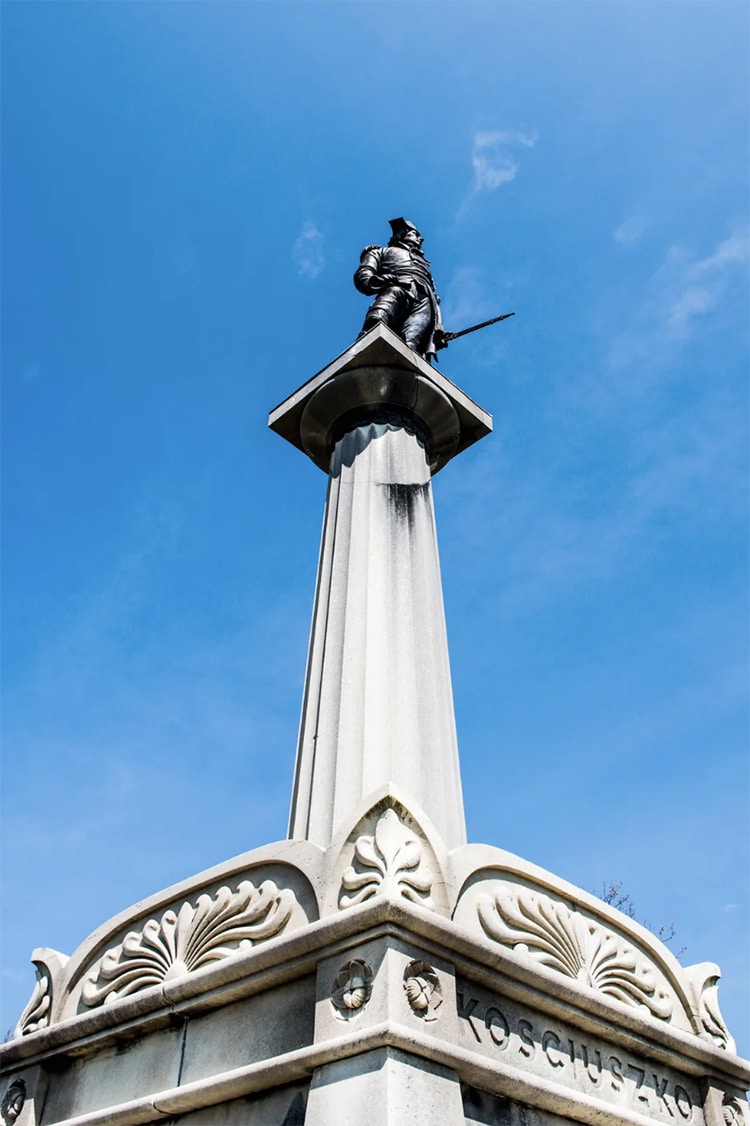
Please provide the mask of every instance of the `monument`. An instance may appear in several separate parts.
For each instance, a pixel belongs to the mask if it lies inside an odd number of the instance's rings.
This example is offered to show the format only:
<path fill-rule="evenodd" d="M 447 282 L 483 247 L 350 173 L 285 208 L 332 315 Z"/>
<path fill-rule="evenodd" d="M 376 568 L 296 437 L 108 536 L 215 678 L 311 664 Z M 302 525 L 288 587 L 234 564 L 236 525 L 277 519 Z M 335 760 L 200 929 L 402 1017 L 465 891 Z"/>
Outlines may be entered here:
<path fill-rule="evenodd" d="M 419 231 L 404 220 L 394 220 L 390 246 L 365 248 L 355 283 L 374 298 L 357 342 L 270 412 L 269 425 L 328 475 L 328 490 L 302 711 L 288 839 L 243 854 L 140 902 L 97 929 L 69 958 L 45 947 L 33 951 L 37 983 L 12 1040 L 2 1047 L 1 1122 L 21 1126 L 124 1126 L 169 1122 L 193 1126 L 563 1126 L 565 1120 L 595 1126 L 743 1126 L 750 1066 L 738 1058 L 717 1004 L 718 967 L 709 963 L 683 968 L 663 944 L 635 921 L 587 893 L 498 847 L 466 841 L 430 477 L 491 431 L 491 418 L 429 362 L 448 341 Z"/>

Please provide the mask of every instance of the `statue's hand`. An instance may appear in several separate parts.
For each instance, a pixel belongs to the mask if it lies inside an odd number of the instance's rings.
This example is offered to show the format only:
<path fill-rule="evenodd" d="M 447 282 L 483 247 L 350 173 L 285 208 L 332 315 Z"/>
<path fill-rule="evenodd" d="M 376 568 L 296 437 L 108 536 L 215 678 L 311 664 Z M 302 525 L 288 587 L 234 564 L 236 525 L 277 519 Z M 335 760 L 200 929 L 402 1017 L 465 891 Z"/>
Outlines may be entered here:
<path fill-rule="evenodd" d="M 434 333 L 433 338 L 434 343 L 437 350 L 441 350 L 448 347 L 449 341 L 447 338 L 445 330 L 441 329 L 437 329 Z"/>

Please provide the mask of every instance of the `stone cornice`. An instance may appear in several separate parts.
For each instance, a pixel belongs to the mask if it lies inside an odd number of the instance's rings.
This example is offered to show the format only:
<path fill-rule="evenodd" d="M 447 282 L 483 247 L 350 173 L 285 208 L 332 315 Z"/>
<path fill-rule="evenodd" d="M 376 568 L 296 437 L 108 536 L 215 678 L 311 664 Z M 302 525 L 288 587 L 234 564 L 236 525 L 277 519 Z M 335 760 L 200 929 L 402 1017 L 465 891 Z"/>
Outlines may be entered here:
<path fill-rule="evenodd" d="M 580 1030 L 695 1076 L 710 1074 L 738 1086 L 750 1086 L 750 1065 L 701 1038 L 643 1016 L 532 963 L 520 960 L 502 948 L 482 941 L 447 920 L 408 902 L 379 897 L 231 958 L 58 1023 L 5 1044 L 0 1049 L 0 1064 L 6 1068 L 83 1054 L 234 1002 L 313 972 L 321 958 L 342 954 L 367 941 L 385 936 L 418 945 L 432 956 L 450 960 L 458 973 L 502 995 L 517 1000 L 550 1017 L 577 1026 Z"/>

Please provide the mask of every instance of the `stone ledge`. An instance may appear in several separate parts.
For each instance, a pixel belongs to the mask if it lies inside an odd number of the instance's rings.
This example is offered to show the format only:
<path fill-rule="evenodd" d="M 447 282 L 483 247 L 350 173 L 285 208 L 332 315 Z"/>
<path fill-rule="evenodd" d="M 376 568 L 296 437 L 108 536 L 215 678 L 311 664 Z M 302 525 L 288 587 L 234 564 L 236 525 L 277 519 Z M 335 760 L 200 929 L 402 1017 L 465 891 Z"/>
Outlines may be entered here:
<path fill-rule="evenodd" d="M 89 1012 L 88 1011 L 0 1046 L 0 1061 L 5 1069 L 89 1053 L 170 1024 L 176 1019 L 197 1016 L 311 973 L 321 959 L 341 955 L 374 938 L 396 937 L 454 965 L 456 974 L 580 1029 L 692 1075 L 717 1074 L 731 1083 L 750 1086 L 750 1065 L 702 1038 L 642 1016 L 637 1010 L 607 1001 L 544 968 L 518 959 L 502 948 L 484 942 L 434 913 L 402 901 L 381 897 L 349 909 L 252 950 Z"/>
<path fill-rule="evenodd" d="M 311 458 L 327 474 L 333 442 L 338 438 L 337 423 L 357 410 L 365 413 L 388 407 L 413 417 L 419 431 L 435 442 L 430 457 L 432 473 L 437 472 L 448 460 L 492 431 L 492 417 L 452 382 L 410 349 L 388 327 L 377 325 L 270 412 L 268 426 Z"/>
<path fill-rule="evenodd" d="M 598 1098 L 568 1089 L 536 1076 L 529 1076 L 501 1061 L 488 1062 L 473 1051 L 454 1045 L 449 1046 L 435 1037 L 395 1024 L 382 1023 L 359 1033 L 353 1033 L 331 1040 L 178 1087 L 169 1088 L 149 1096 L 58 1121 L 54 1126 L 139 1126 L 225 1102 L 309 1077 L 319 1066 L 384 1047 L 396 1048 L 411 1056 L 426 1059 L 454 1070 L 461 1081 L 493 1094 L 512 1098 L 591 1126 L 612 1126 L 624 1122 L 637 1126 L 653 1126 L 654 1117 L 620 1106 L 615 1107 Z"/>

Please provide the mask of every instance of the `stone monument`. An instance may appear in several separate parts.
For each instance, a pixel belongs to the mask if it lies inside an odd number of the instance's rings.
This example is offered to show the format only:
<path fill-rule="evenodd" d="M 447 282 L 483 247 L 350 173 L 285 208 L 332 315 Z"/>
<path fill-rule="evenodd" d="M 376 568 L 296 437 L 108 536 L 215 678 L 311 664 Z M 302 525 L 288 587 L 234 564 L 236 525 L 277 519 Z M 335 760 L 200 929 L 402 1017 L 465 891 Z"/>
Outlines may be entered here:
<path fill-rule="evenodd" d="M 37 984 L 11 1041 L 1 1049 L 0 1115 L 5 1126 L 129 1126 L 167 1122 L 196 1126 L 564 1126 L 565 1119 L 591 1126 L 746 1126 L 750 1066 L 738 1058 L 717 1004 L 718 967 L 709 963 L 684 968 L 650 932 L 609 905 L 500 848 L 466 842 L 430 477 L 491 430 L 491 418 L 428 362 L 441 342 L 438 303 L 417 231 L 390 257 L 386 248 L 366 248 L 358 282 L 377 295 L 360 339 L 270 413 L 271 428 L 308 456 L 329 478 L 288 838 L 241 855 L 136 904 L 100 927 L 68 958 L 48 948 L 34 950 Z M 393 238 L 416 229 L 399 220 Z"/>

